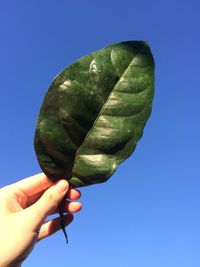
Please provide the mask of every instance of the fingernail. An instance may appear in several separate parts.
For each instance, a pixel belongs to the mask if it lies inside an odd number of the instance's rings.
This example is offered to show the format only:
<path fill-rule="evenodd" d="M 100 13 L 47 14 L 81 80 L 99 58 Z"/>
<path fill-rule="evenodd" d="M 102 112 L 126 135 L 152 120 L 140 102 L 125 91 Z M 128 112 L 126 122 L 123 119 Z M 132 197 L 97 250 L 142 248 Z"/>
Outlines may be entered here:
<path fill-rule="evenodd" d="M 68 188 L 68 182 L 65 180 L 62 180 L 58 181 L 55 185 L 57 189 L 61 192 L 63 192 L 67 190 Z"/>

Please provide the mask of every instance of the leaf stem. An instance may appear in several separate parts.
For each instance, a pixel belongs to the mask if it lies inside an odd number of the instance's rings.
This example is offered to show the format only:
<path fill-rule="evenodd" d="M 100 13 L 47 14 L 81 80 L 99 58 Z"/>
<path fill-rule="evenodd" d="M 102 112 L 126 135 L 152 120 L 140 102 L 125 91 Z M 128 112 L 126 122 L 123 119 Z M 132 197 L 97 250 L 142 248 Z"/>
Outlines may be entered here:
<path fill-rule="evenodd" d="M 68 243 L 68 237 L 65 229 L 65 225 L 66 221 L 64 215 L 64 209 L 66 201 L 66 195 L 65 195 L 60 203 L 58 207 L 58 211 L 60 216 L 60 225 L 62 230 L 64 234 L 66 239 L 66 243 Z"/>

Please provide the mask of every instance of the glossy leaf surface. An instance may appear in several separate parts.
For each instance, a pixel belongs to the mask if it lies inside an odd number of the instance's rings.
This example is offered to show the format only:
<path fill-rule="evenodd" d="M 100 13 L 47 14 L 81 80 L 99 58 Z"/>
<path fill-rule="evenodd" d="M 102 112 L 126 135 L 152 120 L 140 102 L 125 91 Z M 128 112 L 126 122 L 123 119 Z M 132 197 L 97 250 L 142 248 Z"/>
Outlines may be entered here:
<path fill-rule="evenodd" d="M 34 143 L 37 156 L 40 165 L 45 174 L 53 181 L 63 178 L 67 179 L 72 187 L 85 186 L 106 181 L 115 171 L 118 165 L 130 156 L 134 150 L 138 141 L 142 135 L 145 124 L 151 113 L 152 102 L 154 91 L 154 61 L 149 47 L 147 43 L 142 41 L 128 41 L 110 45 L 105 48 L 87 55 L 68 67 L 57 76 L 51 85 L 46 95 L 39 114 L 35 135 Z"/>

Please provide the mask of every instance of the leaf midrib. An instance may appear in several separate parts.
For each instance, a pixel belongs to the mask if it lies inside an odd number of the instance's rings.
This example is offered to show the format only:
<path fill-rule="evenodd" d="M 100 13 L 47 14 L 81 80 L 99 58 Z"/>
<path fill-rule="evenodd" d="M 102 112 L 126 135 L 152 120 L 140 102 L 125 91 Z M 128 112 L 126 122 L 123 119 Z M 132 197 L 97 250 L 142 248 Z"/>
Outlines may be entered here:
<path fill-rule="evenodd" d="M 73 175 L 73 170 L 76 160 L 76 159 L 78 156 L 78 154 L 81 148 L 86 142 L 89 136 L 93 129 L 94 128 L 95 128 L 97 122 L 100 116 L 103 112 L 111 96 L 111 95 L 115 89 L 115 88 L 121 80 L 122 78 L 130 67 L 132 63 L 138 54 L 140 54 L 140 53 L 144 47 L 140 48 L 131 61 L 127 67 L 122 74 L 120 78 L 117 82 L 113 88 L 110 92 L 105 102 L 101 108 L 97 116 L 92 125 L 92 126 L 85 137 L 82 143 L 77 150 L 74 158 L 74 163 L 72 169 L 72 173 Z"/>

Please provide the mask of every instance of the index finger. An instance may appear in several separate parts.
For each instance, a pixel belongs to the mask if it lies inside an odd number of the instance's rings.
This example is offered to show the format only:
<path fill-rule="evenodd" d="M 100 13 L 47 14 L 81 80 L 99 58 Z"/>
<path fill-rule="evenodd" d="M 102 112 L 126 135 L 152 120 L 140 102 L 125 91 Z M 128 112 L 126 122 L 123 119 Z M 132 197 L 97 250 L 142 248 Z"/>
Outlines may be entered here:
<path fill-rule="evenodd" d="M 32 196 L 36 194 L 49 188 L 53 183 L 44 173 L 40 173 L 33 176 L 20 180 L 20 181 L 13 184 L 15 186 L 23 192 L 28 197 Z"/>

